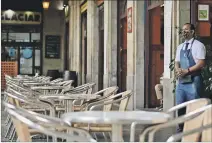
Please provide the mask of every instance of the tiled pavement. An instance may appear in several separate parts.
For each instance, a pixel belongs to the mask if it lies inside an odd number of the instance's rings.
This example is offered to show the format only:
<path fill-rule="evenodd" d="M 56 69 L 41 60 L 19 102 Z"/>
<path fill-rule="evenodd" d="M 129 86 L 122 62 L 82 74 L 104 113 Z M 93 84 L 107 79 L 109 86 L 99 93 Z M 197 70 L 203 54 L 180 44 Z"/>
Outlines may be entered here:
<path fill-rule="evenodd" d="M 8 142 L 9 140 L 9 139 L 4 137 L 6 133 L 6 126 L 5 122 L 7 115 L 8 114 L 4 111 L 4 107 L 2 103 L 1 105 L 1 142 Z M 124 126 L 124 130 L 123 134 L 124 140 L 125 142 L 129 142 L 129 134 L 130 126 L 128 125 L 126 126 Z M 162 139 L 162 135 L 163 136 L 167 133 L 158 132 L 160 133 L 156 134 L 156 140 L 159 141 L 165 141 Z M 141 132 L 141 130 L 143 127 L 141 126 L 137 128 L 140 129 L 136 131 L 135 140 L 136 141 L 138 142 L 139 140 L 139 136 Z M 98 141 L 102 142 L 100 141 L 105 141 L 101 139 L 103 139 L 103 136 L 101 135 L 97 135 L 100 140 Z M 3 101 L 3 96 L 1 98 L 2 100 L 0 101 Z M 36 142 L 37 141 L 39 140 L 32 140 Z"/>

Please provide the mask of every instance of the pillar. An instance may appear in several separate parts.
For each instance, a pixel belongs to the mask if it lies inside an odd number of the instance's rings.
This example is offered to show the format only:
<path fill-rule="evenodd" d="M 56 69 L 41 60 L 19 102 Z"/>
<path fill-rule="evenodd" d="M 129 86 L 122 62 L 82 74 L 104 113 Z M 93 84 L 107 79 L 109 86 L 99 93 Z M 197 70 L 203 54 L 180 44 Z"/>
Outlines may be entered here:
<path fill-rule="evenodd" d="M 88 0 L 87 13 L 87 82 L 92 82 L 96 83 L 96 85 L 94 91 L 97 91 L 98 87 L 98 78 L 99 74 L 98 71 L 99 65 L 98 61 L 99 45 L 99 37 L 98 20 L 98 11 L 97 6 L 94 0 Z"/>
<path fill-rule="evenodd" d="M 127 90 L 133 90 L 133 95 L 129 103 L 128 109 L 133 110 L 137 108 L 143 108 L 144 104 L 144 21 L 145 17 L 144 12 L 144 1 L 127 1 L 127 8 L 132 8 L 132 31 L 131 33 L 127 33 Z"/>
<path fill-rule="evenodd" d="M 104 1 L 104 88 L 117 85 L 117 1 Z"/>

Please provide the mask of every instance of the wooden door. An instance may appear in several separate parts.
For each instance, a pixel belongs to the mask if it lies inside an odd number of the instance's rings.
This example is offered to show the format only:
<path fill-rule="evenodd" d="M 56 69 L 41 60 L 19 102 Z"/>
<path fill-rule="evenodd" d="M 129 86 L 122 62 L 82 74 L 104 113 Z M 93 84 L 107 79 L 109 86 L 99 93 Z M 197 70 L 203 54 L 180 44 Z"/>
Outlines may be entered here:
<path fill-rule="evenodd" d="M 86 83 L 87 67 L 87 12 L 85 12 L 81 14 L 81 61 L 80 59 L 81 63 L 81 72 L 82 70 L 81 82 L 82 84 Z"/>
<path fill-rule="evenodd" d="M 120 40 L 120 83 L 119 88 L 120 86 L 120 92 L 125 91 L 126 91 L 126 85 L 127 69 L 127 18 L 125 17 L 121 19 L 120 26 L 121 26 L 120 29 L 120 37 L 121 35 Z"/>
<path fill-rule="evenodd" d="M 150 11 L 150 23 L 149 28 L 150 34 L 150 38 L 149 63 L 150 67 L 149 86 L 149 94 L 150 98 L 149 103 L 149 107 L 155 107 L 159 106 L 160 102 L 157 100 L 155 90 L 155 85 L 159 83 L 160 83 L 160 78 L 164 70 L 164 56 L 163 37 L 163 19 L 161 13 L 162 13 L 162 9 L 160 6 L 155 8 Z"/>
<path fill-rule="evenodd" d="M 98 90 L 102 90 L 103 88 L 103 84 L 104 68 L 104 5 L 103 3 L 100 7 L 99 5 L 99 72 L 98 70 L 99 74 L 98 81 L 99 85 L 98 86 Z"/>

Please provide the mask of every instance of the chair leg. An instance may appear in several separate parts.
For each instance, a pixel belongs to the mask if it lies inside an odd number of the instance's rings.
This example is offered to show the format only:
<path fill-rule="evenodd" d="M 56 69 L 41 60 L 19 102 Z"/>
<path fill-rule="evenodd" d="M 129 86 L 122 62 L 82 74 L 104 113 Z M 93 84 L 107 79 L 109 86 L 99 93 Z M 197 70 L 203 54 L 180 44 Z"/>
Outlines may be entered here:
<path fill-rule="evenodd" d="M 108 132 L 110 140 L 111 142 L 112 140 L 112 136 L 111 132 Z"/>
<path fill-rule="evenodd" d="M 11 130 L 11 129 L 13 126 L 12 122 L 10 121 L 8 125 L 7 130 L 5 136 L 5 138 L 7 138 Z"/>
<path fill-rule="evenodd" d="M 97 142 L 98 140 L 96 133 L 92 133 L 94 137 L 96 140 Z"/>
<path fill-rule="evenodd" d="M 13 142 L 15 138 L 16 134 L 16 130 L 12 136 L 11 142 L 12 141 Z"/>
<path fill-rule="evenodd" d="M 13 141 L 12 140 L 13 134 L 15 134 L 15 129 L 14 127 L 9 137 L 9 140 Z"/>
<path fill-rule="evenodd" d="M 5 121 L 6 126 L 7 126 L 10 120 L 11 119 L 9 115 L 7 115 L 7 117 Z"/>
<path fill-rule="evenodd" d="M 108 141 L 108 139 L 104 131 L 103 133 L 102 133 L 106 142 Z"/>

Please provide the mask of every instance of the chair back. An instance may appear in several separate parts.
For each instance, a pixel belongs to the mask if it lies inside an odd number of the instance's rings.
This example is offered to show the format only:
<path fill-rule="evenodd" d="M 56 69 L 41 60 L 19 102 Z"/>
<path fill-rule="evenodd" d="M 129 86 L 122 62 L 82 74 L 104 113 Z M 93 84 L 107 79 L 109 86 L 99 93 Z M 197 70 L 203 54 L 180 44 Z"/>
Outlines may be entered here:
<path fill-rule="evenodd" d="M 122 96 L 119 108 L 119 111 L 126 111 L 126 109 L 128 105 L 130 98 L 133 93 L 131 90 L 127 90 L 129 91 L 122 92 Z"/>
<path fill-rule="evenodd" d="M 81 94 L 79 93 L 88 94 L 92 94 L 92 91 L 95 85 L 95 83 L 88 83 L 83 85 L 82 85 L 75 88 L 70 89 L 66 90 L 68 89 L 64 89 L 61 93 L 67 94 L 65 93 L 72 94 Z"/>
<path fill-rule="evenodd" d="M 203 119 L 203 114 L 201 114 L 201 115 L 191 120 L 187 121 L 184 123 L 184 127 L 183 131 L 186 131 L 201 127 Z M 186 114 L 188 114 L 188 113 L 193 111 L 197 109 L 207 105 L 211 103 L 210 102 L 208 99 L 203 98 L 201 99 L 194 100 L 190 105 L 189 103 L 187 107 L 186 108 Z M 188 136 L 183 137 L 182 140 L 184 142 L 190 141 L 193 140 L 197 140 L 195 141 L 199 140 L 200 136 L 200 133 L 196 133 Z"/>
<path fill-rule="evenodd" d="M 105 99 L 104 103 L 111 102 L 111 104 L 108 104 L 104 105 L 103 110 L 104 111 L 111 111 L 112 109 L 113 102 L 114 103 L 120 102 L 119 105 L 119 111 L 126 111 L 127 106 L 131 95 L 132 95 L 132 91 L 131 90 L 127 90 L 129 91 L 122 92 L 118 94 L 111 96 L 106 100 Z"/>
<path fill-rule="evenodd" d="M 53 80 L 49 83 L 58 83 L 63 81 L 63 79 L 62 78 L 58 78 Z"/>
<path fill-rule="evenodd" d="M 184 115 L 184 117 L 190 120 L 191 120 L 200 116 L 203 115 L 203 118 L 205 119 L 198 121 L 202 123 L 200 127 L 191 129 L 180 133 L 175 134 L 168 138 L 167 142 L 175 142 L 188 136 L 197 134 L 199 136 L 194 136 L 194 138 L 190 138 L 185 141 L 190 142 L 211 142 L 212 140 L 211 136 L 212 124 L 211 120 L 212 116 L 211 117 L 212 111 L 212 105 L 210 104 L 211 105 L 204 106 L 196 110 L 191 112 L 186 115 Z M 199 134 L 201 134 L 201 139 L 199 135 Z"/>
<path fill-rule="evenodd" d="M 31 141 L 30 136 L 29 128 L 28 127 L 35 129 L 44 134 L 54 137 L 65 139 L 70 142 L 95 142 L 95 141 L 90 135 L 87 131 L 84 130 L 71 127 L 70 127 L 64 122 L 60 119 L 58 118 L 50 117 L 40 114 L 30 111 L 24 109 L 19 107 L 16 107 L 10 104 L 6 103 L 4 103 L 5 106 L 7 111 L 13 118 L 16 122 L 21 126 L 15 126 L 17 131 L 18 136 L 21 142 L 27 142 Z M 71 133 L 70 134 L 64 133 L 66 132 L 61 132 L 52 130 L 52 127 L 62 128 L 67 130 Z"/>
<path fill-rule="evenodd" d="M 28 126 L 19 120 L 18 120 L 12 116 L 12 121 L 16 131 L 18 137 L 21 143 L 22 142 L 32 142 L 30 135 L 29 129 Z M 19 102 L 15 102 L 17 101 L 13 99 L 15 98 L 10 97 L 9 99 L 9 103 L 10 103 L 12 104 L 8 104 L 4 103 L 4 105 L 7 105 L 4 107 L 8 108 L 9 106 L 9 108 L 13 108 L 15 107 L 11 105 L 15 105 L 20 106 Z M 11 115 L 9 111 L 6 109 L 9 114 Z"/>
<path fill-rule="evenodd" d="M 205 130 L 203 130 L 201 137 L 201 142 L 212 142 L 212 126 L 211 127 Z M 211 124 L 212 125 L 212 108 L 210 108 L 204 112 L 203 117 L 204 115 L 203 120 L 203 126 L 210 125 Z"/>

